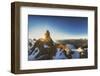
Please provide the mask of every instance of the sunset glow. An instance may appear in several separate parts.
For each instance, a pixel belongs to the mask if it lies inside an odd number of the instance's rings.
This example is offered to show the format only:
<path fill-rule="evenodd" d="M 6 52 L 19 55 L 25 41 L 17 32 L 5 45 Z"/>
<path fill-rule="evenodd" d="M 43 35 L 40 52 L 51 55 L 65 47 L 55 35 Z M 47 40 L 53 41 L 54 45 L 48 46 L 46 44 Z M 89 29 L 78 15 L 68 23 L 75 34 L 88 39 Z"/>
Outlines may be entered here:
<path fill-rule="evenodd" d="M 34 39 L 35 37 L 35 39 L 44 38 L 44 35 L 47 29 L 48 30 L 50 31 L 50 34 L 53 40 L 56 41 L 54 40 L 69 39 L 86 39 L 88 38 L 87 31 L 87 18 L 79 17 L 60 17 L 56 16 L 58 17 L 50 16 L 41 16 L 29 15 L 28 23 L 29 31 L 29 37 L 30 39 Z"/>

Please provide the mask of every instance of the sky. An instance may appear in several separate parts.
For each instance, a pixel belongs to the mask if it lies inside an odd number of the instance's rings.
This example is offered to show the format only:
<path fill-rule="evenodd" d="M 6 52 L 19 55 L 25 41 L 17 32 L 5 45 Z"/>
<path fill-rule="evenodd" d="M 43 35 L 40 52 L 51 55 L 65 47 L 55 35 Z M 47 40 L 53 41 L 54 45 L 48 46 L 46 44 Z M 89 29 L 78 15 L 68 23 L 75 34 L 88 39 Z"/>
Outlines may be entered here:
<path fill-rule="evenodd" d="M 28 15 L 28 26 L 29 38 L 33 39 L 34 38 L 38 39 L 43 37 L 45 32 L 47 31 L 45 30 L 49 30 L 51 35 L 51 38 L 55 39 L 53 40 L 68 39 L 74 39 L 87 38 L 88 34 L 88 18 L 86 17 L 78 17 L 62 16 L 51 16 L 35 15 Z"/>

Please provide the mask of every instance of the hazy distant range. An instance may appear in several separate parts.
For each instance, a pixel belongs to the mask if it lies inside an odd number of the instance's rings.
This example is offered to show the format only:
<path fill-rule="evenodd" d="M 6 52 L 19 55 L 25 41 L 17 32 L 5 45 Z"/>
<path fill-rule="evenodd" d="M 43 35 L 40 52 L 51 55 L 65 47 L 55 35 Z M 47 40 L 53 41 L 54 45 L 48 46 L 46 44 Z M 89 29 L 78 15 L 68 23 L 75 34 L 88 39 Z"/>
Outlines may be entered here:
<path fill-rule="evenodd" d="M 67 44 L 71 44 L 75 46 L 76 48 L 80 47 L 84 47 L 87 48 L 88 46 L 88 39 L 65 39 L 61 40 L 56 40 L 57 43 L 60 43 L 66 45 Z"/>

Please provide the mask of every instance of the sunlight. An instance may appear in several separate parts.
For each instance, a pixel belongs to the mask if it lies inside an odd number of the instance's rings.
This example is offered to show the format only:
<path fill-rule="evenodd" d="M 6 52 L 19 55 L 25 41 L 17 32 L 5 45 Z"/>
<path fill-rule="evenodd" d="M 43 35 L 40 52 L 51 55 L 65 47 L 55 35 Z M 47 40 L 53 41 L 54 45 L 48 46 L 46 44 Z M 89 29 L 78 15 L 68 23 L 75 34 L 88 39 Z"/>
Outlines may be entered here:
<path fill-rule="evenodd" d="M 67 39 L 87 39 L 87 36 L 82 36 L 84 35 L 80 36 L 82 35 L 69 35 L 71 34 L 61 32 L 61 31 L 49 26 L 45 25 L 44 27 L 36 27 L 32 29 L 34 30 L 30 31 L 29 32 L 29 38 L 31 39 L 35 39 L 33 38 L 37 39 L 41 38 L 45 39 L 44 33 L 45 35 L 46 30 L 49 30 L 50 32 L 51 37 L 54 41 L 58 40 Z"/>

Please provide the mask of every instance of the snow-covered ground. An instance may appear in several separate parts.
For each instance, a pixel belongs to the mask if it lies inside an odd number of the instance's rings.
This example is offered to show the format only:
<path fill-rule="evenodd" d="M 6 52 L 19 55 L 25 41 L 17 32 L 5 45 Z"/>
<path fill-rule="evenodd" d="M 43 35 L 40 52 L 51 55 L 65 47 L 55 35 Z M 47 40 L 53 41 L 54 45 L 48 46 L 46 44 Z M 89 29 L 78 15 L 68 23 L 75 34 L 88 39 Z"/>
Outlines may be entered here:
<path fill-rule="evenodd" d="M 74 45 L 69 44 L 65 45 L 70 48 L 73 53 L 72 55 L 72 59 L 79 59 L 80 58 L 80 54 L 78 50 L 78 49 L 75 48 Z M 62 50 L 58 48 L 55 50 L 56 52 L 55 56 L 53 56 L 53 59 L 68 59 L 68 57 L 64 54 L 63 50 Z M 35 48 L 33 52 L 29 55 L 28 56 L 28 60 L 38 60 L 39 58 L 39 57 L 37 58 L 38 53 L 39 55 L 40 50 L 37 48 Z M 45 49 L 47 47 L 46 45 Z M 32 51 L 31 49 L 30 51 Z M 41 57 L 43 56 L 39 56 Z"/>

